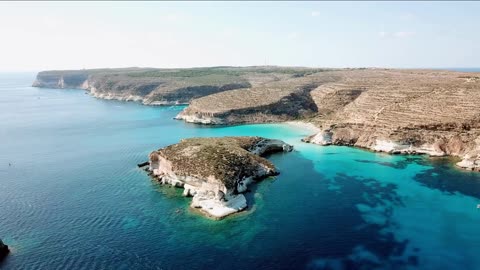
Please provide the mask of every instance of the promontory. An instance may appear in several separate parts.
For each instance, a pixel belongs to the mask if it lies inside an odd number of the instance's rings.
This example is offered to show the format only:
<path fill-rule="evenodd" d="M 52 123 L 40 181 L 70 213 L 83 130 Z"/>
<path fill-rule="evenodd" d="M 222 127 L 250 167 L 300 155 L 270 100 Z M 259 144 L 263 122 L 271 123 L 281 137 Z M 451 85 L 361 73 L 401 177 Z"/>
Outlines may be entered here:
<path fill-rule="evenodd" d="M 183 188 L 183 196 L 193 196 L 191 207 L 198 209 L 204 214 L 215 219 L 219 219 L 247 208 L 247 201 L 243 193 L 247 191 L 249 185 L 258 180 L 278 174 L 277 170 L 271 162 L 261 156 L 276 152 L 291 151 L 293 147 L 279 140 L 266 139 L 261 137 L 224 137 L 220 138 L 197 138 L 183 139 L 178 143 L 165 147 L 153 152 L 149 155 L 149 170 L 154 178 L 161 183 Z"/>
<path fill-rule="evenodd" d="M 433 156 L 455 156 L 461 159 L 457 166 L 470 170 L 480 170 L 480 73 L 421 69 L 392 69 L 372 68 L 340 69 L 260 66 L 256 67 L 219 67 L 180 69 L 164 69 L 142 68 L 55 71 L 39 72 L 34 86 L 54 88 L 77 88 L 84 89 L 94 96 L 101 98 L 138 101 L 150 105 L 189 104 L 176 118 L 187 122 L 216 125 L 275 122 L 295 120 L 311 123 L 319 128 L 319 132 L 308 137 L 305 141 L 322 145 L 347 145 L 391 153 L 422 154 Z"/>

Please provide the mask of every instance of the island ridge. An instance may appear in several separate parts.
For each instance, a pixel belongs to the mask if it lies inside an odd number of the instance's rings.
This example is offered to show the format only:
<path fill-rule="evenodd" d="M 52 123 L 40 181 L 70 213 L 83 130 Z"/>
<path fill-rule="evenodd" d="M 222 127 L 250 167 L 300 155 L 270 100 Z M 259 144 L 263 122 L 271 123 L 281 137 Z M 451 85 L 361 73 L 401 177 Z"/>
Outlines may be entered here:
<path fill-rule="evenodd" d="M 260 156 L 276 152 L 292 151 L 293 147 L 281 141 L 255 137 L 223 137 L 221 138 L 195 138 L 183 139 L 177 144 L 171 145 L 153 152 L 149 155 L 149 165 L 148 170 L 152 173 L 153 177 L 163 184 L 167 184 L 184 189 L 183 196 L 193 196 L 191 207 L 198 209 L 207 216 L 218 219 L 243 210 L 247 208 L 247 201 L 243 193 L 247 191 L 250 184 L 265 177 L 277 175 L 278 173 L 273 164 L 266 159 Z"/>

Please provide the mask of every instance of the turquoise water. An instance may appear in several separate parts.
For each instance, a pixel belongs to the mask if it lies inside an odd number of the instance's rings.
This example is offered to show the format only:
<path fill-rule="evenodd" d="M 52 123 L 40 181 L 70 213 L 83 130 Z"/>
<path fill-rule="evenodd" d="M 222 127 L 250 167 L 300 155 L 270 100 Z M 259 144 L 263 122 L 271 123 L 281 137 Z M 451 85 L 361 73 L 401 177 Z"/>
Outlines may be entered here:
<path fill-rule="evenodd" d="M 29 87 L 35 74 L 0 74 L 0 237 L 11 246 L 12 252 L 0 266 L 4 269 L 480 269 L 480 208 L 480 174 L 457 170 L 449 160 L 407 156 L 393 156 L 344 147 L 322 147 L 299 142 L 309 131 L 282 125 L 252 125 L 212 128 L 190 125 L 173 119 L 181 107 L 148 107 L 137 104 L 94 99 L 80 90 L 37 89 Z M 248 211 L 221 221 L 210 221 L 189 210 L 189 198 L 181 197 L 181 190 L 158 185 L 136 167 L 137 163 L 145 161 L 149 152 L 188 136 L 256 135 L 282 139 L 294 145 L 296 152 L 269 156 L 282 173 L 277 178 L 263 180 L 247 195 L 252 207 Z"/>

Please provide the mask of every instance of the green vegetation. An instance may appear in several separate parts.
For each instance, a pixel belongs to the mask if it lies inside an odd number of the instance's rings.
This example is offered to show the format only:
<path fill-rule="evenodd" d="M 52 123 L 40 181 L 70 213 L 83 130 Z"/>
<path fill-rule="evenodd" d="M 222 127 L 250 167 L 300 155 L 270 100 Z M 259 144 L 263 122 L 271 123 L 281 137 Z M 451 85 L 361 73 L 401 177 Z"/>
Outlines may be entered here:
<path fill-rule="evenodd" d="M 215 75 L 232 76 L 241 76 L 250 73 L 264 73 L 262 74 L 274 73 L 292 75 L 296 77 L 300 77 L 313 74 L 319 72 L 325 71 L 328 69 L 304 68 L 298 68 L 294 67 L 290 68 L 278 67 L 261 66 L 257 67 L 211 67 L 199 68 L 177 69 L 160 69 L 128 73 L 128 76 L 133 77 L 150 77 L 171 78 L 169 77 L 186 78 L 199 77 Z"/>

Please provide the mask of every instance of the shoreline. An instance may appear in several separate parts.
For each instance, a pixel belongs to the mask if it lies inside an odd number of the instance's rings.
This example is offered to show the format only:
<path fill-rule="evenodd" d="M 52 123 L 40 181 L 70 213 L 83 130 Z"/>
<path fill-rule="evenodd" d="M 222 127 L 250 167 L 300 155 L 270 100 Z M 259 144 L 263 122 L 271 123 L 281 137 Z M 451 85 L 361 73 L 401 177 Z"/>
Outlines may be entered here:
<path fill-rule="evenodd" d="M 312 144 L 322 146 L 328 146 L 329 144 L 322 145 L 324 144 L 302 140 L 315 135 L 323 131 L 321 129 L 310 122 L 306 122 L 307 118 L 303 120 L 294 120 L 279 122 L 267 122 L 226 124 L 214 124 L 194 123 L 183 120 L 186 124 L 187 123 L 210 128 L 230 126 L 251 125 L 282 124 L 292 128 L 299 128 L 311 134 L 300 140 Z M 84 90 L 86 94 L 96 99 L 103 100 L 110 100 L 129 103 L 132 102 L 140 105 L 152 107 L 187 107 L 189 104 L 177 103 L 168 104 L 164 103 L 160 104 L 146 104 L 139 100 L 119 98 L 117 97 L 111 98 L 101 95 L 97 95 L 86 89 L 78 88 L 71 88 L 74 89 Z M 478 166 L 475 160 L 470 160 L 460 156 L 445 154 L 444 156 L 459 158 L 460 162 L 454 162 L 454 166 L 464 171 L 479 172 Z M 341 145 L 373 152 L 389 154 L 390 155 L 425 155 L 431 158 L 436 156 L 428 153 L 407 153 L 409 152 L 393 153 L 382 150 L 377 150 L 369 147 L 365 147 L 350 145 Z M 37 88 L 49 88 L 47 87 L 33 86 Z M 173 118 L 176 120 L 182 120 L 182 119 Z M 51 88 L 55 90 L 59 88 Z"/>
<path fill-rule="evenodd" d="M 321 132 L 321 129 L 311 123 L 302 121 L 301 120 L 297 120 L 293 121 L 287 121 L 282 123 L 292 127 L 301 128 L 307 131 L 309 131 L 313 132 L 312 136 L 313 135 L 316 133 Z"/>

